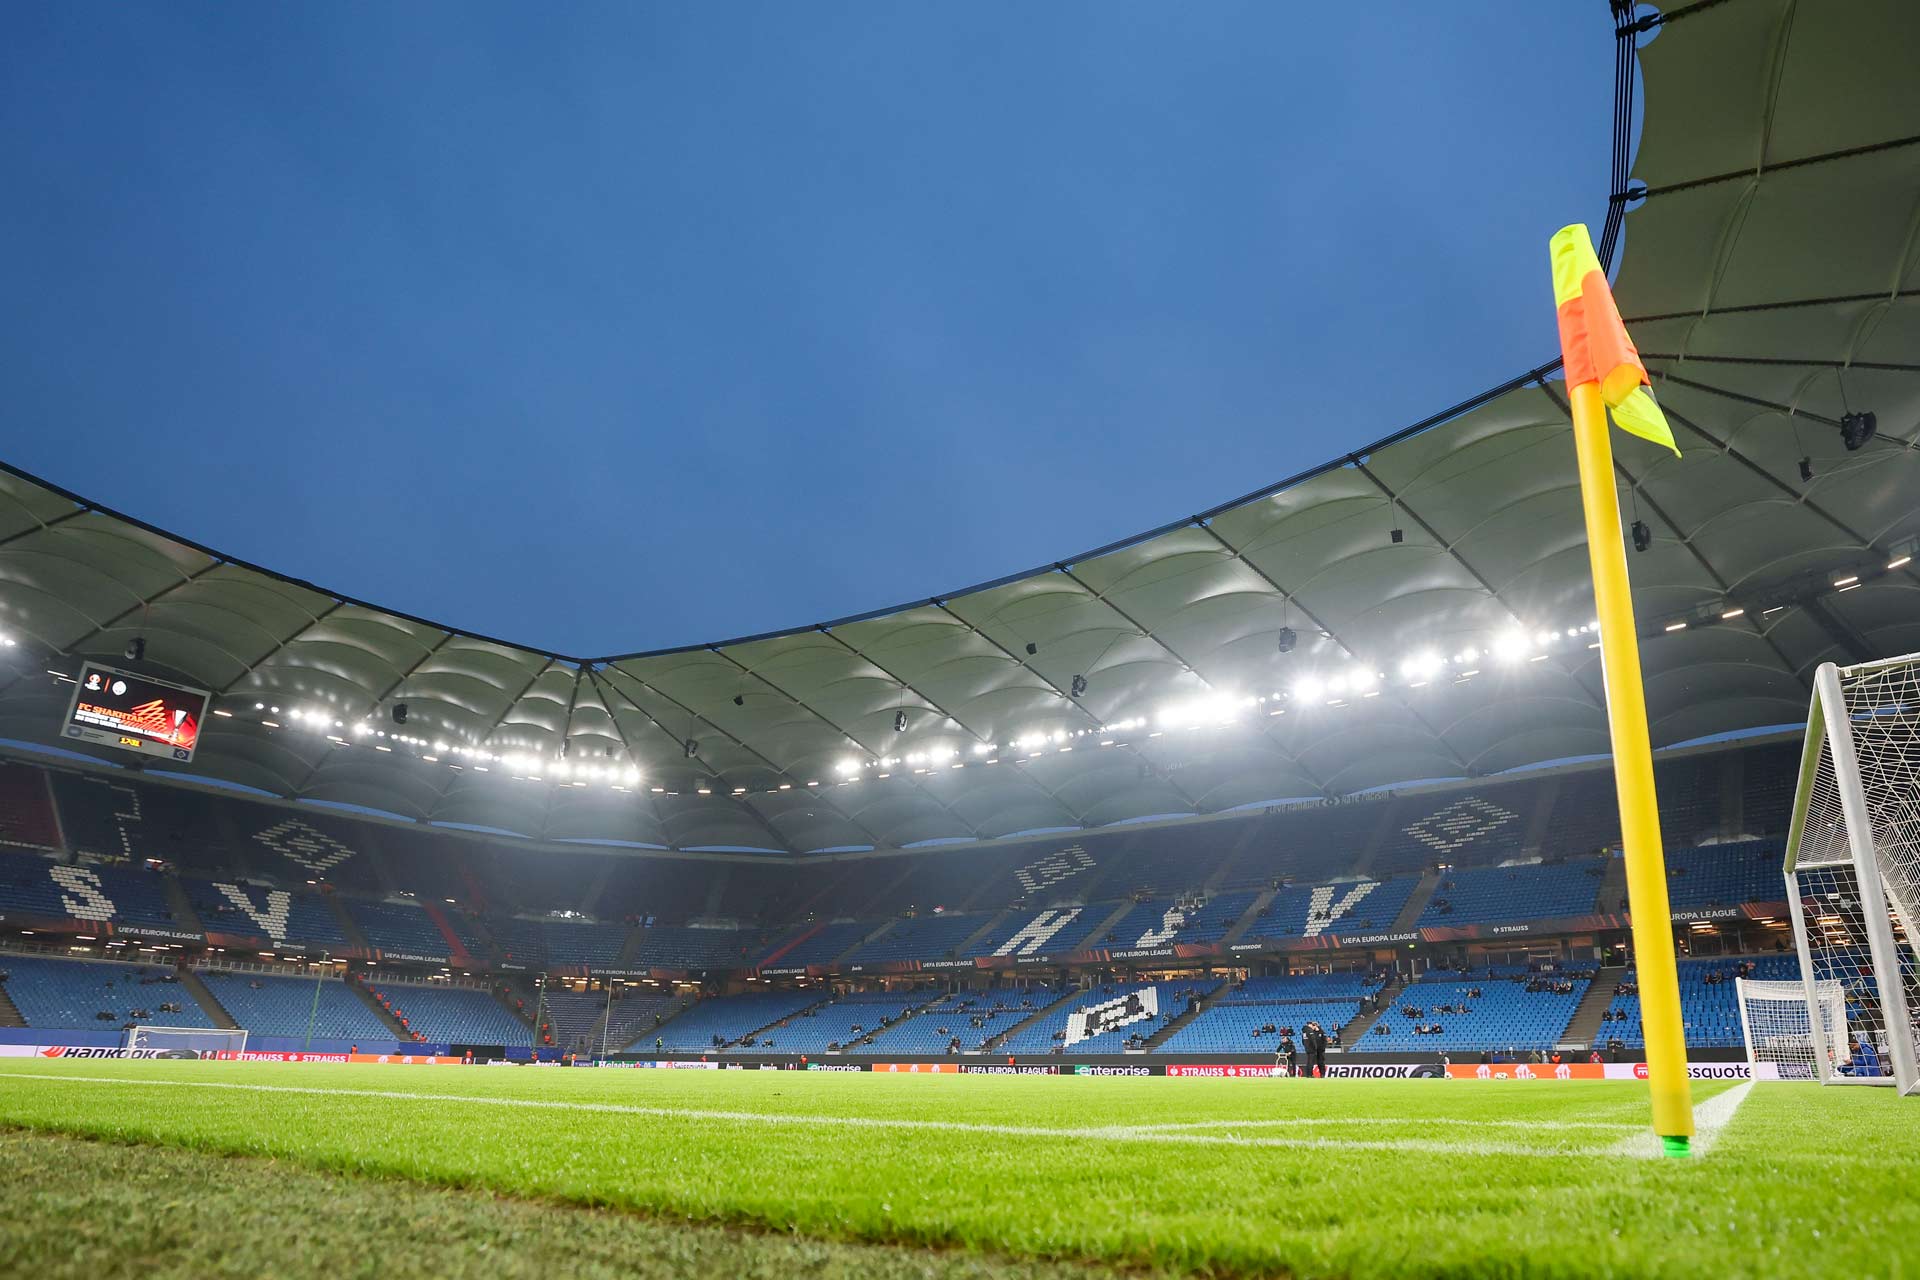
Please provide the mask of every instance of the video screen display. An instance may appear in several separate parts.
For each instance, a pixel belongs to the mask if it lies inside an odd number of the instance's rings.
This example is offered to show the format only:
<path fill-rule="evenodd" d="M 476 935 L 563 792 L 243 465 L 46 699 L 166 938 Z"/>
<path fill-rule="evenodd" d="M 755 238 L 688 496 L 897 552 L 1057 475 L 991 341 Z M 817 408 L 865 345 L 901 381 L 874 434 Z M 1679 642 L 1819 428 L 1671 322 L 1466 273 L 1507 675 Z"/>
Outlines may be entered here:
<path fill-rule="evenodd" d="M 64 736 L 182 762 L 191 761 L 210 696 L 208 691 L 178 686 L 90 662 L 82 664 Z"/>

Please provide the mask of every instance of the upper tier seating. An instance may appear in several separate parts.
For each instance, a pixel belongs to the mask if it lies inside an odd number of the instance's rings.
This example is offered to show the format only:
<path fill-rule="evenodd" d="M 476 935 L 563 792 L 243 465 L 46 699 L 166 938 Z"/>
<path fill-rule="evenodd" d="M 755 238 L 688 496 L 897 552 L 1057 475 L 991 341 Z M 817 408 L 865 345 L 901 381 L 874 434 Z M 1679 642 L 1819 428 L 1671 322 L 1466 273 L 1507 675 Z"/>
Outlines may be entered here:
<path fill-rule="evenodd" d="M 923 960 L 944 958 L 993 917 L 988 913 L 967 914 L 932 914 L 898 921 L 881 936 L 862 945 L 848 957 L 851 962 L 867 964 L 901 960 Z"/>
<path fill-rule="evenodd" d="M 1523 921 L 1594 913 L 1605 862 L 1601 859 L 1583 859 L 1564 863 L 1456 869 L 1447 873 L 1436 887 L 1417 923 L 1422 926 Z"/>
<path fill-rule="evenodd" d="M 0 954 L 0 973 L 7 974 L 3 986 L 29 1027 L 108 1030 L 134 1023 L 157 1026 L 207 1028 L 215 1025 L 194 997 L 179 982 L 171 966 Z"/>
<path fill-rule="evenodd" d="M 491 916 L 486 919 L 486 926 L 496 944 L 502 960 L 513 965 L 530 969 L 544 969 L 548 962 L 545 935 L 540 922 L 519 917 Z"/>
<path fill-rule="evenodd" d="M 1038 983 L 1023 987 L 1008 987 L 956 993 L 943 997 L 918 1014 L 899 1021 L 873 1035 L 870 1043 L 856 1046 L 852 1051 L 864 1056 L 934 1056 L 948 1053 L 954 1040 L 960 1041 L 960 1051 L 977 1051 L 986 1040 L 1009 1029 L 1060 998 L 1061 989 Z"/>
<path fill-rule="evenodd" d="M 307 1037 L 311 1018 L 312 1038 L 391 1043 L 396 1034 L 340 979 L 272 975 L 207 969 L 198 973 L 218 1001 L 241 1026 L 258 1035 Z"/>
<path fill-rule="evenodd" d="M 446 937 L 423 909 L 414 902 L 347 900 L 349 914 L 369 944 L 380 951 L 442 961 L 448 959 L 450 950 Z"/>
<path fill-rule="evenodd" d="M 759 962 L 781 967 L 827 964 L 844 954 L 868 934 L 880 926 L 881 921 L 866 919 L 834 922 L 823 925 L 777 957 L 772 957 L 773 947 Z"/>
<path fill-rule="evenodd" d="M 666 1024 L 659 1033 L 668 1051 L 705 1053 L 716 1050 L 715 1038 L 728 1043 L 825 1000 L 829 993 L 819 990 L 757 992 L 702 1000 Z"/>
<path fill-rule="evenodd" d="M 1369 933 L 1389 931 L 1418 884 L 1417 877 L 1400 877 L 1387 881 L 1359 880 L 1322 885 L 1291 885 L 1279 891 L 1248 928 L 1247 939 L 1313 937 L 1325 933 Z"/>
<path fill-rule="evenodd" d="M 1405 987 L 1369 1031 L 1347 1047 L 1366 1052 L 1474 1052 L 1498 1050 L 1549 1051 L 1563 1036 L 1591 980 L 1557 973 L 1509 974 L 1497 969 L 1432 975 Z M 1438 1026 L 1439 1033 L 1417 1033 L 1415 1026 Z M 1537 981 L 1547 984 L 1547 989 L 1529 992 L 1528 985 Z M 1553 984 L 1568 986 L 1570 991 L 1555 992 Z M 1417 1015 L 1404 1012 L 1408 1007 L 1420 1010 Z"/>
<path fill-rule="evenodd" d="M 657 925 L 642 928 L 632 963 L 641 967 L 691 970 L 749 968 L 767 948 L 771 935 L 763 931 L 665 925 Z"/>
<path fill-rule="evenodd" d="M 1115 909 L 1117 904 L 1108 903 L 1083 906 L 1067 906 L 1035 910 L 1022 909 L 1014 913 L 968 950 L 968 956 L 999 955 L 1015 956 L 1066 955 L 1085 949 L 1094 931 Z"/>
<path fill-rule="evenodd" d="M 63 842 L 47 773 L 43 770 L 22 764 L 0 761 L 0 847 L 5 847 L 52 852 L 62 847 Z"/>
<path fill-rule="evenodd" d="M 96 864 L 68 865 L 29 855 L 0 855 L 0 914 L 106 923 L 136 927 L 144 926 L 175 931 L 190 931 L 192 922 L 178 919 L 168 903 L 163 875 L 143 869 Z"/>
<path fill-rule="evenodd" d="M 267 887 L 243 882 L 183 880 L 181 885 L 208 932 L 265 939 L 275 944 L 290 944 L 321 949 L 346 949 L 347 939 L 327 902 L 310 891 Z"/>
<path fill-rule="evenodd" d="M 610 967 L 618 964 L 628 936 L 628 929 L 623 925 L 565 921 L 546 921 L 543 926 L 545 949 L 551 964 L 585 965 L 591 968 Z"/>
<path fill-rule="evenodd" d="M 385 999 L 388 1011 L 399 1018 L 416 1039 L 439 1043 L 490 1045 L 525 1045 L 531 1042 L 532 1028 L 508 1011 L 488 991 L 434 985 L 368 982 L 368 990 Z"/>
<path fill-rule="evenodd" d="M 1784 842 L 1761 840 L 1670 851 L 1666 855 L 1670 909 L 1677 911 L 1730 907 L 1749 902 L 1778 902 L 1787 897 L 1783 874 Z"/>
<path fill-rule="evenodd" d="M 1388 830 L 1368 870 L 1379 876 L 1413 872 L 1440 863 L 1491 862 L 1520 855 L 1530 816 L 1543 800 L 1539 783 L 1530 781 L 1480 788 L 1464 793 L 1450 790 L 1396 800 Z"/>

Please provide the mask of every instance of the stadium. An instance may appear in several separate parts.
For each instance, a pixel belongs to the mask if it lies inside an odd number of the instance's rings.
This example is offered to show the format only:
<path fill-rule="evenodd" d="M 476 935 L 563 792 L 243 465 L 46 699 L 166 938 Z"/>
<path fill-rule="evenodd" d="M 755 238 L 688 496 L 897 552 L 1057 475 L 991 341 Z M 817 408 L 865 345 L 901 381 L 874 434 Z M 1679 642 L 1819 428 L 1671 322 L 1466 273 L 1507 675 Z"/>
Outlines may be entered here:
<path fill-rule="evenodd" d="M 1008 1275 L 1894 1275 L 1920 1264 L 1913 1017 L 1920 1013 L 1920 789 L 1920 474 L 1920 13 L 1896 0 L 1706 0 L 1659 9 L 1615 5 L 1612 187 L 1592 193 L 1593 238 L 1679 454 L 1622 442 L 1612 462 L 1650 735 L 1665 919 L 1636 919 L 1579 471 L 1569 382 L 1557 358 L 1283 481 L 1041 567 L 855 616 L 663 651 L 554 653 L 347 596 L 192 540 L 0 461 L 0 1138 L 11 1205 L 0 1244 L 11 1274 L 428 1273 Z M 1691 1159 L 1665 1160 L 1647 1119 L 1660 1035 L 1639 962 L 1650 936 L 1671 941 L 1693 1118 Z"/>

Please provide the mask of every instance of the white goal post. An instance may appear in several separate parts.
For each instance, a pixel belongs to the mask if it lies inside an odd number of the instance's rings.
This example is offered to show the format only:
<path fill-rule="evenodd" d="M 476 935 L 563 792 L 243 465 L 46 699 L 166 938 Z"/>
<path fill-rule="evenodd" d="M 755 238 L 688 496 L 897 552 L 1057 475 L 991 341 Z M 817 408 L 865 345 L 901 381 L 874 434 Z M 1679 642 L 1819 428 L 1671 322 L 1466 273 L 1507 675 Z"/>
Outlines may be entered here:
<path fill-rule="evenodd" d="M 1853 1043 L 1846 1021 L 1846 998 L 1843 983 L 1832 979 L 1817 981 L 1811 1005 L 1806 986 L 1800 981 L 1771 981 L 1736 978 L 1735 986 L 1748 1062 L 1758 1079 L 1763 1064 L 1773 1064 L 1779 1079 L 1830 1082 L 1834 1074 L 1851 1075 L 1854 1070 Z"/>
<path fill-rule="evenodd" d="M 129 1051 L 147 1051 L 161 1056 L 176 1053 L 182 1056 L 203 1056 L 222 1051 L 240 1052 L 245 1050 L 248 1036 L 246 1029 L 187 1028 L 137 1025 L 126 1029 L 122 1046 Z"/>
<path fill-rule="evenodd" d="M 1813 1036 L 1826 1029 L 1809 1011 L 1822 1007 L 1824 984 L 1839 983 L 1849 1050 L 1833 1044 L 1815 1058 L 1822 1082 L 1894 1084 L 1902 1095 L 1920 1093 L 1913 1008 L 1917 972 L 1913 904 L 1920 895 L 1920 654 L 1842 668 L 1823 663 L 1817 671 L 1783 867 L 1804 992 L 1802 1013 Z"/>

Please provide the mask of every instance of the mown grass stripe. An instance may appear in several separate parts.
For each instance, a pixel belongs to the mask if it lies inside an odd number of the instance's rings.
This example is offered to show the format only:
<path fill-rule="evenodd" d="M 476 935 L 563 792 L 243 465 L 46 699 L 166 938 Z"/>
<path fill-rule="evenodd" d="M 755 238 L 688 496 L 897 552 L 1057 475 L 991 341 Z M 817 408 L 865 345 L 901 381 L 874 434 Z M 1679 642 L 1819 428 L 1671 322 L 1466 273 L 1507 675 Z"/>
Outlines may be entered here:
<path fill-rule="evenodd" d="M 1414 1153 L 1476 1157 L 1601 1157 L 1607 1153 L 1603 1148 L 1413 1138 L 1391 1139 L 1308 1137 L 1255 1137 L 1164 1129 L 1148 1126 L 1061 1127 L 885 1117 L 828 1115 L 649 1106 L 630 1104 L 349 1088 L 263 1084 L 228 1081 L 166 1080 L 108 1076 L 58 1076 L 21 1072 L 0 1072 L 0 1078 L 67 1084 L 103 1084 L 142 1087 L 223 1090 L 271 1094 L 317 1095 L 331 1099 L 354 1098 L 625 1115 L 662 1119 L 840 1129 L 886 1129 L 1048 1139 L 1290 1149 Z"/>

